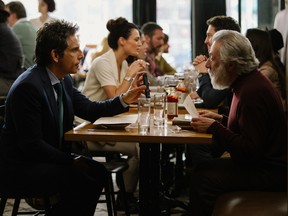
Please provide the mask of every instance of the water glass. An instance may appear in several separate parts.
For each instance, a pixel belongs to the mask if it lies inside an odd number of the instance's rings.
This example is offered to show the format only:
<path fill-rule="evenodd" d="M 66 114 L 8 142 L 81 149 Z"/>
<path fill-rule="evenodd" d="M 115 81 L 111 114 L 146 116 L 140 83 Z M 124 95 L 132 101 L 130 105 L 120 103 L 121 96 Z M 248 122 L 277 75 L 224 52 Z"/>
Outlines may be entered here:
<path fill-rule="evenodd" d="M 151 99 L 149 98 L 138 98 L 138 130 L 140 134 L 145 134 L 149 133 L 150 127 L 150 117 L 151 103 Z"/>
<path fill-rule="evenodd" d="M 154 97 L 154 113 L 153 111 L 154 117 L 154 125 L 157 126 L 164 126 L 166 122 L 166 94 L 155 94 Z"/>

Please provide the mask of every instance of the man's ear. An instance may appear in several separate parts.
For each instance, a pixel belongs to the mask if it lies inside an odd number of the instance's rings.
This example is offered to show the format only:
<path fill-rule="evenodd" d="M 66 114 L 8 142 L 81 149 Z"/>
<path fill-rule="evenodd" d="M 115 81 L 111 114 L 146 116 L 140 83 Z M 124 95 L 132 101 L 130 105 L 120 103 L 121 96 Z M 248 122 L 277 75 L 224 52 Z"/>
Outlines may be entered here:
<path fill-rule="evenodd" d="M 234 71 L 235 70 L 235 66 L 236 66 L 234 62 L 228 62 L 230 63 L 226 64 L 226 70 L 229 71 Z"/>
<path fill-rule="evenodd" d="M 53 51 L 52 49 L 50 53 L 52 58 L 52 59 L 54 62 L 58 62 L 59 60 L 59 55 L 53 48 Z"/>
<path fill-rule="evenodd" d="M 18 19 L 18 18 L 16 14 L 17 13 L 10 13 L 10 16 L 14 17 L 13 18 L 14 21 L 15 19 L 15 23 Z"/>
<path fill-rule="evenodd" d="M 150 39 L 149 35 L 144 35 L 146 43 L 149 44 L 150 43 Z"/>

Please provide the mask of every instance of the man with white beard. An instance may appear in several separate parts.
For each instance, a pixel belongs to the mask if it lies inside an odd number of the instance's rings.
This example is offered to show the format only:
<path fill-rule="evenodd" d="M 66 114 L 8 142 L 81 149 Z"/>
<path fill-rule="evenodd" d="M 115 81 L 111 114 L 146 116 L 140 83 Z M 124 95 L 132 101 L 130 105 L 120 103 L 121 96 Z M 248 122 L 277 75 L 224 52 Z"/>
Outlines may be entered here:
<path fill-rule="evenodd" d="M 204 55 L 199 55 L 194 59 L 193 64 L 195 68 L 199 73 L 198 79 L 199 83 L 199 89 L 195 92 L 191 93 L 190 96 L 193 100 L 199 98 L 203 99 L 203 104 L 199 106 L 208 109 L 217 108 L 219 113 L 228 115 L 230 107 L 232 98 L 232 93 L 230 88 L 214 89 L 211 83 L 211 79 L 208 73 L 208 68 L 205 66 L 208 58 L 208 56 Z M 185 163 L 188 168 L 192 169 L 198 163 L 202 161 L 207 160 L 214 158 L 220 157 L 225 152 L 219 151 L 209 144 L 205 145 L 202 144 L 198 145 L 192 144 L 194 145 L 186 145 L 186 159 Z M 220 30 L 233 30 L 241 33 L 240 27 L 236 20 L 231 17 L 227 16 L 214 16 L 207 20 L 208 27 L 206 33 L 206 37 L 204 42 L 207 47 L 208 52 L 210 51 L 212 43 L 211 39 L 216 32 Z M 200 104 L 195 104 L 196 107 Z"/>
<path fill-rule="evenodd" d="M 271 82 L 260 73 L 257 69 L 259 63 L 252 48 L 250 43 L 246 37 L 237 32 L 228 30 L 221 30 L 214 35 L 212 41 L 212 45 L 206 65 L 209 71 L 213 88 L 220 89 L 230 87 L 233 92 L 233 97 L 229 117 L 208 111 L 199 111 L 199 118 L 193 118 L 191 124 L 194 129 L 199 132 L 210 133 L 213 135 L 213 145 L 222 150 L 230 152 L 231 158 L 216 158 L 198 164 L 195 168 L 190 181 L 190 211 L 186 214 L 201 216 L 211 215 L 213 211 L 213 207 L 217 197 L 224 193 L 232 191 L 287 191 L 287 133 L 286 118 L 279 94 L 273 87 Z"/>

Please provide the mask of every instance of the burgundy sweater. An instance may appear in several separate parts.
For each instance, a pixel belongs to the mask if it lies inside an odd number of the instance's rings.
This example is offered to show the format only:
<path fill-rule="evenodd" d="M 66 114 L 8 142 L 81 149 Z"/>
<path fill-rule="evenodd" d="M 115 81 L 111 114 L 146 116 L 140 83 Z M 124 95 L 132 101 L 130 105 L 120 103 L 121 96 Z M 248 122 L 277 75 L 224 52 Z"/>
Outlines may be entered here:
<path fill-rule="evenodd" d="M 217 144 L 224 150 L 228 151 L 234 161 L 241 164 L 260 165 L 268 164 L 280 166 L 287 166 L 287 132 L 286 117 L 279 94 L 270 81 L 257 70 L 241 76 L 232 84 L 233 96 L 231 107 L 226 127 L 217 122 L 213 123 L 208 130 L 208 132 L 212 133 Z"/>

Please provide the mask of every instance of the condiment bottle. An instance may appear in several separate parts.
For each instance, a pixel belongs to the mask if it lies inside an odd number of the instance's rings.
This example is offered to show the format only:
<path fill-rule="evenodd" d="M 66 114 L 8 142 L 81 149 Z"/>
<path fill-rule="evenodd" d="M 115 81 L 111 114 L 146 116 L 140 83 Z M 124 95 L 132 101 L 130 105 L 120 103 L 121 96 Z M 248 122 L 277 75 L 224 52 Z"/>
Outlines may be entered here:
<path fill-rule="evenodd" d="M 176 87 L 176 90 L 182 92 L 186 92 L 186 87 L 184 82 L 184 78 L 180 78 L 178 83 Z"/>
<path fill-rule="evenodd" d="M 178 95 L 176 91 L 175 92 L 175 87 L 170 87 L 169 90 L 170 90 L 167 96 L 167 118 L 169 119 L 173 119 L 173 118 L 178 116 Z"/>

